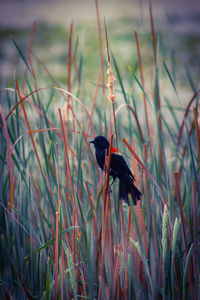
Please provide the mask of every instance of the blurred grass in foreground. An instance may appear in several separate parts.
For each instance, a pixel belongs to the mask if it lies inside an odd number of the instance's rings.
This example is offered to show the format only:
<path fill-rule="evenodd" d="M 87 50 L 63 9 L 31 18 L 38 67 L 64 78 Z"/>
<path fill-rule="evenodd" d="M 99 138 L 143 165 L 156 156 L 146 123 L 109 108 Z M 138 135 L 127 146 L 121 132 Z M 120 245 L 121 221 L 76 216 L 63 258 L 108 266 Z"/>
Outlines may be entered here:
<path fill-rule="evenodd" d="M 110 55 L 110 63 L 115 76 L 116 98 L 113 109 L 106 97 L 106 51 L 103 55 L 103 68 L 100 68 L 100 57 L 99 46 L 105 49 L 105 34 L 101 30 L 102 39 L 98 45 L 99 30 L 96 34 L 97 45 L 94 46 L 94 55 L 98 61 L 98 72 L 94 72 L 93 85 L 87 84 L 87 69 L 92 70 L 88 60 L 82 60 L 88 46 L 80 47 L 79 39 L 74 33 L 72 23 L 69 30 L 66 68 L 67 72 L 65 84 L 56 78 L 32 48 L 34 37 L 34 26 L 30 39 L 30 44 L 27 56 L 13 38 L 14 45 L 26 67 L 24 76 L 16 79 L 14 85 L 1 90 L 0 167 L 1 240 L 0 245 L 1 263 L 0 267 L 1 293 L 4 298 L 23 299 L 58 299 L 154 299 L 160 296 L 164 299 L 199 299 L 199 203 L 200 195 L 199 184 L 200 150 L 199 111 L 199 93 L 189 71 L 187 75 L 188 81 L 182 89 L 191 95 L 183 104 L 178 70 L 176 70 L 176 82 L 169 66 L 171 62 L 164 55 L 159 46 L 160 41 L 155 32 L 153 18 L 150 10 L 150 30 L 143 42 L 147 48 L 141 48 L 140 35 L 135 31 L 135 61 L 122 69 L 119 62 L 120 58 L 108 27 L 108 43 L 111 48 Z M 111 192 L 104 193 L 104 177 L 96 165 L 93 150 L 87 142 L 96 135 L 105 134 L 109 138 L 114 131 L 113 112 L 115 112 L 119 148 L 132 168 L 138 185 L 143 193 L 143 198 L 136 207 L 130 207 L 118 200 L 118 184 L 116 183 Z M 102 86 L 102 71 L 105 81 Z M 147 53 L 142 49 L 149 49 Z"/>

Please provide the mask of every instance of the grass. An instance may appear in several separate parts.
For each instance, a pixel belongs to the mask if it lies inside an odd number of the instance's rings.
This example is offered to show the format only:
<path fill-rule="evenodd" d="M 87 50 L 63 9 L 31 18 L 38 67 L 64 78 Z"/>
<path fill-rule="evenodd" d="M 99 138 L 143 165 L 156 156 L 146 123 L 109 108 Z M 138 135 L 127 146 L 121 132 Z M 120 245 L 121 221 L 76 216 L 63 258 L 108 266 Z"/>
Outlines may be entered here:
<path fill-rule="evenodd" d="M 199 91 L 194 90 L 191 74 L 187 72 L 188 82 L 183 91 L 187 90 L 186 101 L 182 102 L 182 90 L 178 81 L 178 70 L 176 70 L 176 81 L 170 67 L 171 61 L 164 57 L 160 49 L 151 7 L 149 38 L 143 41 L 149 49 L 149 63 L 141 48 L 140 35 L 136 31 L 134 50 L 137 55 L 137 62 L 122 70 L 120 59 L 115 53 L 115 49 L 110 42 L 111 34 L 108 27 L 105 37 L 96 0 L 99 43 L 99 49 L 96 53 L 100 70 L 89 87 L 83 73 L 88 64 L 82 61 L 83 53 L 70 23 L 66 84 L 58 81 L 45 63 L 39 59 L 33 49 L 34 27 L 31 35 L 28 53 L 24 52 L 13 37 L 14 44 L 25 67 L 24 77 L 16 76 L 15 83 L 1 90 L 0 121 L 0 205 L 1 229 L 0 252 L 1 256 L 0 273 L 0 290 L 3 298 L 10 299 L 153 299 L 160 297 L 167 299 L 199 299 L 199 201 L 200 197 L 199 182 L 200 161 L 199 102 Z M 105 134 L 115 145 L 117 134 L 118 146 L 132 169 L 138 185 L 143 195 L 137 206 L 128 206 L 119 199 L 117 182 L 110 193 L 108 170 L 104 175 L 98 168 L 89 140 L 98 134 Z M 115 75 L 116 81 L 107 90 L 106 56 L 109 64 L 109 76 Z M 110 92 L 116 96 L 114 104 L 108 101 L 107 96 Z M 110 152 L 108 153 L 107 165 L 109 169 Z M 107 57 L 103 51 L 107 42 Z"/>

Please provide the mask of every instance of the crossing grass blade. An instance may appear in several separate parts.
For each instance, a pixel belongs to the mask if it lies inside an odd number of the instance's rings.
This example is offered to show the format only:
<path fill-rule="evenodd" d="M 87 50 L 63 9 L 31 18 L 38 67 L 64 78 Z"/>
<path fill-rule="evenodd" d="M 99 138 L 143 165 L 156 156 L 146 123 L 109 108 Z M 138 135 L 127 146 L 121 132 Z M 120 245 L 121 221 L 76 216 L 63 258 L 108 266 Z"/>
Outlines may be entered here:
<path fill-rule="evenodd" d="M 165 58 L 161 58 L 161 59 L 163 63 L 164 68 L 172 85 L 172 86 L 177 97 L 178 98 L 179 98 L 177 90 L 175 84 L 168 68 L 164 59 Z"/>
<path fill-rule="evenodd" d="M 26 59 L 18 45 L 15 41 L 13 37 L 11 35 L 10 37 L 19 53 L 27 68 L 32 75 L 32 72 L 30 67 Z"/>
<path fill-rule="evenodd" d="M 122 79 L 118 65 L 116 60 L 112 51 L 111 50 L 111 54 L 114 66 L 117 76 L 117 78 L 118 78 L 122 93 L 126 104 L 128 104 L 128 100 L 125 90 Z"/>

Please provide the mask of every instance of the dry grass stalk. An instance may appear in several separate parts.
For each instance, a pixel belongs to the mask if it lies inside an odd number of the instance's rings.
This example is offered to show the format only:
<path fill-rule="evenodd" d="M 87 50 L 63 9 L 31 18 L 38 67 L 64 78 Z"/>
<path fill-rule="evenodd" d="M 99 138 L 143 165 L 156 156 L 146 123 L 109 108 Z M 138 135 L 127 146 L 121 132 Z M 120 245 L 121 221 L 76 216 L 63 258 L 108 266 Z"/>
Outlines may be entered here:
<path fill-rule="evenodd" d="M 80 84 L 79 71 L 76 55 L 76 49 L 74 49 L 73 55 L 74 69 L 76 78 L 77 86 L 77 94 L 80 95 Z"/>
<path fill-rule="evenodd" d="M 62 245 L 61 254 L 61 258 L 60 269 L 61 285 L 61 299 L 64 299 L 64 250 Z"/>
<path fill-rule="evenodd" d="M 42 167 L 39 157 L 36 147 L 33 137 L 32 132 L 31 134 L 31 129 L 29 121 L 27 115 L 22 98 L 20 91 L 19 86 L 17 81 L 15 81 L 17 92 L 20 102 L 22 106 L 22 108 L 24 115 L 26 121 L 30 136 L 31 140 L 36 156 L 40 169 L 42 172 Z"/>
<path fill-rule="evenodd" d="M 154 65 L 156 69 L 157 67 L 157 53 L 156 42 L 156 38 L 154 24 L 152 8 L 151 0 L 149 0 L 149 9 L 150 17 L 151 31 L 151 35 L 154 52 Z M 157 89 L 158 97 L 158 121 L 160 132 L 161 136 L 162 134 L 162 127 L 161 110 L 161 103 L 160 94 L 159 81 L 158 83 Z M 160 168 L 160 172 L 162 175 L 163 171 L 163 161 L 162 150 L 160 140 L 159 143 L 159 152 Z M 154 89 L 154 93 L 155 95 L 155 91 Z"/>
<path fill-rule="evenodd" d="M 101 30 L 100 17 L 98 4 L 98 0 L 95 0 L 96 9 L 97 19 L 98 30 L 99 40 L 100 57 L 101 63 L 101 73 L 102 81 L 103 95 L 105 95 L 105 87 L 104 70 L 103 53 L 102 41 Z"/>
<path fill-rule="evenodd" d="M 55 259 L 54 263 L 55 267 L 54 265 L 55 271 L 55 278 L 54 295 L 54 299 L 57 299 L 58 287 L 58 268 L 59 258 L 58 260 L 59 256 L 58 249 L 59 233 L 59 211 L 57 211 L 56 214 L 56 231 L 55 248 Z"/>
<path fill-rule="evenodd" d="M 156 265 L 158 266 L 159 260 L 158 250 L 157 241 L 157 237 L 155 223 L 155 219 L 153 214 L 152 219 L 153 234 L 154 240 L 155 256 L 156 261 Z"/>
<path fill-rule="evenodd" d="M 188 147 L 188 143 L 186 140 L 185 146 L 183 148 L 182 156 L 182 160 L 183 160 L 187 152 Z M 189 136 L 190 138 L 192 134 L 195 127 L 194 120 L 191 125 L 191 127 L 189 131 Z M 183 169 L 183 165 L 181 164 L 179 171 L 180 176 L 181 174 Z"/>
<path fill-rule="evenodd" d="M 104 182 L 103 197 L 102 216 L 101 228 L 102 240 L 102 244 L 101 263 L 101 268 L 100 275 L 101 273 L 101 278 L 103 278 L 104 256 L 105 254 L 105 237 L 106 229 L 108 222 L 108 216 L 109 212 L 110 212 L 108 208 L 110 207 L 109 203 L 110 201 L 109 182 L 109 173 L 111 160 L 111 156 L 112 152 L 111 152 L 113 141 L 113 134 L 112 134 L 110 139 L 110 143 L 109 147 L 108 156 L 106 153 L 105 158 L 105 171 Z"/>
<path fill-rule="evenodd" d="M 141 266 L 141 258 L 135 248 L 134 250 L 134 254 L 136 261 L 137 270 L 139 278 L 141 278 L 142 269 Z M 135 178 L 135 183 L 136 187 L 138 187 L 138 183 L 137 168 L 137 162 L 134 156 L 132 156 L 133 169 L 133 173 Z M 138 220 L 139 220 L 140 210 L 140 206 L 139 201 L 138 201 L 135 207 L 135 211 L 137 219 Z M 136 151 L 136 149 L 135 140 L 133 137 L 132 142 L 132 148 L 135 153 Z M 134 229 L 134 239 L 136 240 L 138 239 L 137 235 L 136 226 Z M 139 221 L 138 224 L 140 224 Z"/>
<path fill-rule="evenodd" d="M 68 55 L 67 72 L 67 87 L 69 92 L 71 92 L 71 68 L 72 52 L 72 42 L 73 26 L 73 20 L 70 25 L 69 43 L 68 48 Z M 67 98 L 69 102 L 69 94 L 67 97 Z"/>
<path fill-rule="evenodd" d="M 150 19 L 151 31 L 151 35 L 154 51 L 154 63 L 156 66 L 157 62 L 157 56 L 156 41 L 155 32 L 154 25 L 153 14 L 152 9 L 152 5 L 151 0 L 149 0 L 149 7 Z"/>
<path fill-rule="evenodd" d="M 55 203 L 56 203 L 56 200 L 52 191 L 51 186 L 49 182 L 48 177 L 44 174 L 42 166 L 40 160 L 39 156 L 35 143 L 32 132 L 28 118 L 24 104 L 24 99 L 25 101 L 26 97 L 23 98 L 20 92 L 19 86 L 17 80 L 15 80 L 15 83 L 18 96 L 20 101 L 16 104 L 18 105 L 21 104 L 25 119 L 28 128 L 28 132 L 30 136 L 33 147 L 38 163 L 39 167 L 38 172 L 40 168 L 40 170 L 44 177 L 46 178 L 47 182 L 47 186 L 53 198 Z M 39 171 L 38 173 L 38 179 L 39 177 Z M 36 90 L 36 94 L 37 92 L 39 90 Z"/>
<path fill-rule="evenodd" d="M 118 246 L 115 245 L 114 248 L 115 264 L 115 268 L 113 276 L 114 276 L 113 279 L 112 298 L 113 296 L 113 299 L 115 295 L 117 295 L 117 299 L 119 299 L 119 282 L 118 278 L 119 274 L 120 260 L 121 248 L 121 244 L 118 244 Z"/>
<path fill-rule="evenodd" d="M 60 209 L 60 192 L 59 175 L 59 171 L 58 154 L 58 144 L 56 144 L 57 163 L 57 175 L 58 193 L 58 202 L 56 216 L 56 231 L 55 248 L 55 263 L 54 261 L 55 267 L 55 280 L 54 295 L 54 299 L 57 299 L 58 287 L 58 281 L 59 263 L 59 227 Z"/>
<path fill-rule="evenodd" d="M 109 100 L 112 106 L 112 110 L 114 122 L 115 133 L 116 139 L 116 146 L 118 150 L 118 144 L 117 131 L 116 122 L 115 109 L 114 104 L 116 100 L 115 94 L 114 91 L 114 81 L 115 79 L 112 72 L 110 61 L 110 57 L 108 41 L 107 30 L 105 19 L 104 18 L 105 30 L 106 38 L 107 56 L 107 67 L 108 65 L 107 72 L 108 80 L 107 87 L 109 92 L 108 97 Z"/>
<path fill-rule="evenodd" d="M 199 96 L 200 90 L 197 90 L 193 95 L 186 108 L 183 119 L 182 123 L 180 127 L 179 133 L 177 141 L 177 146 L 179 146 L 180 145 L 183 132 L 183 129 L 185 124 L 185 120 L 187 117 L 190 111 L 190 108 L 194 100 L 197 100 L 195 99 Z"/>
<path fill-rule="evenodd" d="M 107 85 L 109 92 L 108 98 L 111 103 L 113 104 L 116 100 L 116 98 L 114 92 L 114 81 L 115 79 L 112 73 L 111 65 L 109 60 L 107 57 L 107 63 L 108 67 L 107 69 L 108 81 Z"/>
<path fill-rule="evenodd" d="M 145 171 L 144 178 L 144 183 L 145 195 L 146 205 L 147 221 L 148 227 L 150 223 L 149 222 L 149 200 L 148 185 L 148 179 L 147 174 Z M 147 149 L 146 144 L 143 144 L 143 152 L 144 160 L 147 164 Z"/>
<path fill-rule="evenodd" d="M 109 174 L 111 159 L 112 152 L 111 149 L 112 151 L 113 139 L 113 134 L 112 134 L 110 139 L 110 143 L 109 148 L 108 155 L 105 156 L 105 171 L 104 184 L 103 201 L 104 207 L 105 209 L 106 200 L 107 194 L 108 196 L 109 186 Z"/>
<path fill-rule="evenodd" d="M 165 204 L 163 193 L 156 181 L 149 171 L 147 169 L 140 159 L 132 148 L 123 136 L 122 140 L 125 144 L 129 150 L 135 158 L 140 165 L 151 179 L 153 183 L 154 183 L 158 190 L 160 194 L 162 203 L 167 205 L 168 206 L 166 202 Z"/>

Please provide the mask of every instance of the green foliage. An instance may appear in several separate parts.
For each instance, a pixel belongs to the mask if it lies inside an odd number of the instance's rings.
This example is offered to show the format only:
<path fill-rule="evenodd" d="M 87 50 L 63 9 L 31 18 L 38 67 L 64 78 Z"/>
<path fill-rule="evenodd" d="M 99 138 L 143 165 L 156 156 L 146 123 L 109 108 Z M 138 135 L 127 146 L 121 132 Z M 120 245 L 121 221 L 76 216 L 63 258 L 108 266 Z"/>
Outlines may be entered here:
<path fill-rule="evenodd" d="M 111 105 L 103 94 L 101 82 L 95 94 L 96 82 L 99 75 L 100 63 L 97 34 L 91 33 L 95 43 L 86 44 L 84 49 L 80 47 L 79 37 L 73 38 L 72 47 L 73 58 L 69 67 L 71 71 L 69 81 L 57 80 L 46 64 L 33 55 L 28 59 L 14 38 L 13 41 L 27 72 L 18 80 L 19 92 L 16 83 L 8 89 L 1 89 L 0 144 L 0 253 L 1 257 L 0 272 L 0 293 L 3 298 L 24 299 L 54 299 L 56 282 L 58 287 L 57 299 L 155 299 L 161 296 L 165 299 L 191 298 L 194 294 L 199 296 L 198 285 L 194 279 L 200 276 L 198 263 L 194 266 L 194 240 L 199 244 L 199 234 L 194 232 L 192 199 L 199 198 L 199 188 L 198 181 L 200 169 L 196 133 L 193 124 L 193 112 L 190 106 L 187 114 L 187 106 L 191 99 L 198 105 L 197 96 L 184 100 L 195 86 L 188 70 L 186 75 L 189 81 L 189 86 L 181 86 L 178 69 L 176 72 L 176 82 L 167 58 L 152 64 L 154 53 L 150 52 L 151 46 L 150 32 L 142 36 L 142 44 L 148 53 L 148 58 L 143 54 L 144 85 L 140 82 L 141 70 L 136 62 L 119 56 L 119 44 L 115 39 L 109 46 L 113 49 L 111 62 L 112 70 L 116 78 L 115 85 L 116 100 L 115 104 L 119 147 L 130 167 L 136 163 L 122 140 L 123 136 L 130 144 L 135 138 L 138 168 L 133 170 L 143 197 L 137 207 L 120 202 L 117 179 L 111 188 L 110 196 L 103 203 L 104 187 L 104 174 L 97 168 L 93 150 L 88 143 L 92 136 L 112 132 L 111 128 L 112 114 Z M 178 171 L 181 194 L 178 203 L 173 174 Z M 185 246 L 180 221 L 180 207 L 182 208 L 187 240 Z M 150 135 L 148 135 L 144 111 L 144 101 L 146 101 L 150 124 Z M 117 35 L 111 23 L 109 37 Z M 144 158 L 142 135 L 146 144 L 147 154 Z M 58 110 L 62 106 L 62 116 L 63 132 Z M 135 45 L 128 40 L 127 45 L 135 51 Z M 59 210 L 59 226 L 56 227 L 56 214 Z M 120 38 L 121 44 L 131 37 L 128 33 L 125 39 Z M 195 213 L 199 220 L 199 200 Z M 196 190 L 192 190 L 192 181 L 196 181 Z M 58 261 L 58 277 L 54 270 Z M 58 249 L 54 250 L 56 238 L 58 242 Z M 13 192 L 13 209 L 10 208 Z M 67 91 L 66 85 L 71 86 L 71 91 Z M 3 124 L 4 118 L 6 122 L 7 132 Z M 95 63 L 95 68 L 90 72 L 91 66 Z M 87 82 L 91 75 L 93 81 Z M 10 164 L 13 168 L 13 175 L 11 171 Z M 162 52 L 167 53 L 166 47 Z M 134 112 L 134 119 L 130 116 Z"/>
<path fill-rule="evenodd" d="M 167 251 L 167 216 L 167 207 L 165 204 L 164 209 L 164 211 L 162 221 L 162 267 L 163 285 L 163 299 L 166 299 L 166 281 L 165 264 L 166 257 Z"/>

